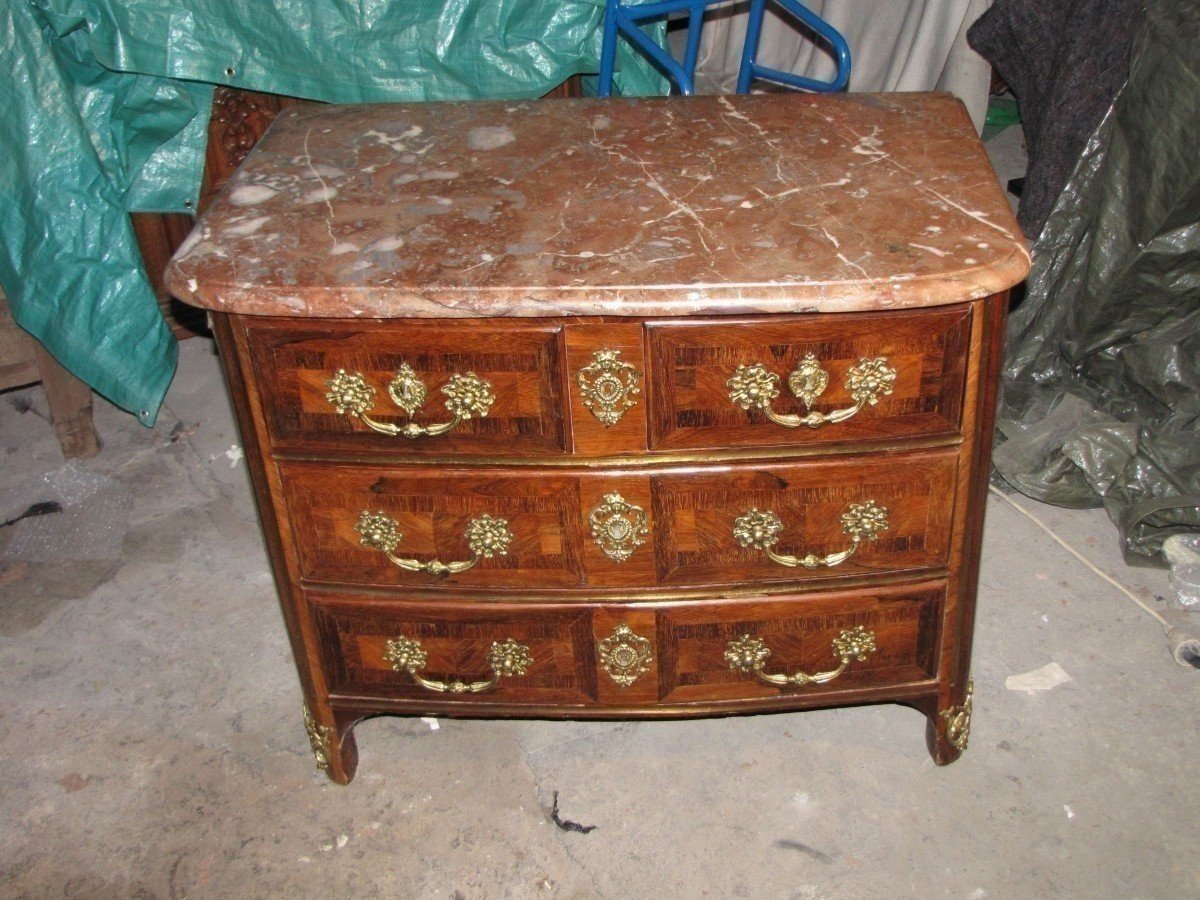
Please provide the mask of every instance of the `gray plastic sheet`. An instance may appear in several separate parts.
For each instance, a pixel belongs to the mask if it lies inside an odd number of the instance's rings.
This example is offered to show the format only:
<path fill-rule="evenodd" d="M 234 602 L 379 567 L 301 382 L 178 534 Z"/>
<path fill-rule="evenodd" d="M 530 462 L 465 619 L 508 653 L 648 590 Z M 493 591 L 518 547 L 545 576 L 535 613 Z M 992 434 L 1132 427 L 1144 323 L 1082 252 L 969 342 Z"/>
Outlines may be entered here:
<path fill-rule="evenodd" d="M 13 525 L 11 538 L 0 553 L 0 560 L 56 563 L 65 560 L 115 560 L 121 558 L 133 499 L 124 486 L 109 476 L 88 470 L 73 460 L 65 466 L 46 474 L 36 492 L 38 501 L 55 501 L 61 508 L 60 512 L 22 519 Z"/>
<path fill-rule="evenodd" d="M 1011 317 L 993 464 L 1005 482 L 1026 495 L 1058 506 L 1104 507 L 1118 528 L 1126 562 L 1162 566 L 1161 544 L 1169 535 L 1200 530 L 1200 162 L 1200 5 L 1190 0 L 1152 0 L 1142 11 L 1135 38 L 1130 79 L 1090 141 L 1037 242 L 1026 299 Z"/>

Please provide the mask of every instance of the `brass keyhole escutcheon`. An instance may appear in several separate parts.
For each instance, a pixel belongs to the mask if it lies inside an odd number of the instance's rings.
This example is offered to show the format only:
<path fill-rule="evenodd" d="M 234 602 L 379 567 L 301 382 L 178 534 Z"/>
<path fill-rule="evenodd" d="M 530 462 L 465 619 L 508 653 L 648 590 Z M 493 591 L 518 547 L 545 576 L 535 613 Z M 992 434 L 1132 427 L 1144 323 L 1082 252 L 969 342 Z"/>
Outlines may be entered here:
<path fill-rule="evenodd" d="M 601 349 L 593 354 L 591 363 L 578 371 L 576 378 L 582 404 L 607 428 L 619 422 L 626 412 L 636 405 L 636 395 L 640 393 L 640 374 L 634 366 L 621 360 L 621 350 Z"/>

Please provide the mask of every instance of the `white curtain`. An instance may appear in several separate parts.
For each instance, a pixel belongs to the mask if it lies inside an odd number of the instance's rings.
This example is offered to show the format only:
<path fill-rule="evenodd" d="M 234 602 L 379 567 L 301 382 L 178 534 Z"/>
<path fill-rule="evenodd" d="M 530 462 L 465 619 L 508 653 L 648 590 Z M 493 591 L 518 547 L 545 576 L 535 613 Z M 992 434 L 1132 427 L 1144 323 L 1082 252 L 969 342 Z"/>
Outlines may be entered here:
<path fill-rule="evenodd" d="M 849 89 L 855 92 L 948 90 L 965 102 L 977 129 L 982 129 L 988 97 L 990 66 L 966 45 L 966 30 L 990 4 L 990 0 L 801 0 L 812 10 L 840 31 L 850 46 L 852 61 Z M 748 4 L 745 0 L 711 8 L 705 19 L 696 79 L 697 93 L 731 93 L 735 90 L 745 34 Z M 823 46 L 818 46 L 792 18 L 769 3 L 757 57 L 761 64 L 813 78 L 830 80 L 836 71 L 832 58 Z"/>

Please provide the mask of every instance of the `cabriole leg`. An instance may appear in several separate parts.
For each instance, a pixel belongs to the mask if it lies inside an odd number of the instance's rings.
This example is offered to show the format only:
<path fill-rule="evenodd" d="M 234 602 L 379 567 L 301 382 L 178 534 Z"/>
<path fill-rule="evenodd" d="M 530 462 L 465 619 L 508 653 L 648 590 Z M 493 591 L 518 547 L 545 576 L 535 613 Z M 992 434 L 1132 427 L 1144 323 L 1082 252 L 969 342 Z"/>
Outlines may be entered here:
<path fill-rule="evenodd" d="M 318 722 L 306 704 L 303 708 L 304 722 L 317 768 L 325 772 L 335 783 L 346 785 L 353 779 L 358 763 L 357 745 L 353 734 L 354 720 L 342 723 L 325 724 Z"/>
<path fill-rule="evenodd" d="M 971 723 L 973 704 L 973 682 L 969 680 L 966 689 L 960 702 L 927 709 L 927 741 L 931 755 L 937 765 L 946 765 L 955 761 L 967 747 Z"/>

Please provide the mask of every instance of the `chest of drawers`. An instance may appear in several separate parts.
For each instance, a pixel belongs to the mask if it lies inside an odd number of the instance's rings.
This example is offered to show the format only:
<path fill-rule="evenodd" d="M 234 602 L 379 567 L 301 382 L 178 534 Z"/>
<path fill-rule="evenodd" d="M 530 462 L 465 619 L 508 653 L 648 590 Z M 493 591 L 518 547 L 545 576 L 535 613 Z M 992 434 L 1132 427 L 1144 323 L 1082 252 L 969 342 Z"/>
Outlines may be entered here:
<path fill-rule="evenodd" d="M 264 531 L 305 698 L 304 717 L 318 765 L 344 784 L 358 765 L 352 725 L 366 715 L 594 717 L 681 717 L 885 702 L 907 703 L 927 716 L 930 751 L 944 764 L 965 748 L 971 713 L 969 663 L 983 504 L 1007 289 L 1028 272 L 1028 254 L 963 109 L 948 95 L 773 96 L 303 108 L 285 111 L 172 261 L 167 280 L 177 296 L 210 310 L 247 452 Z"/>

